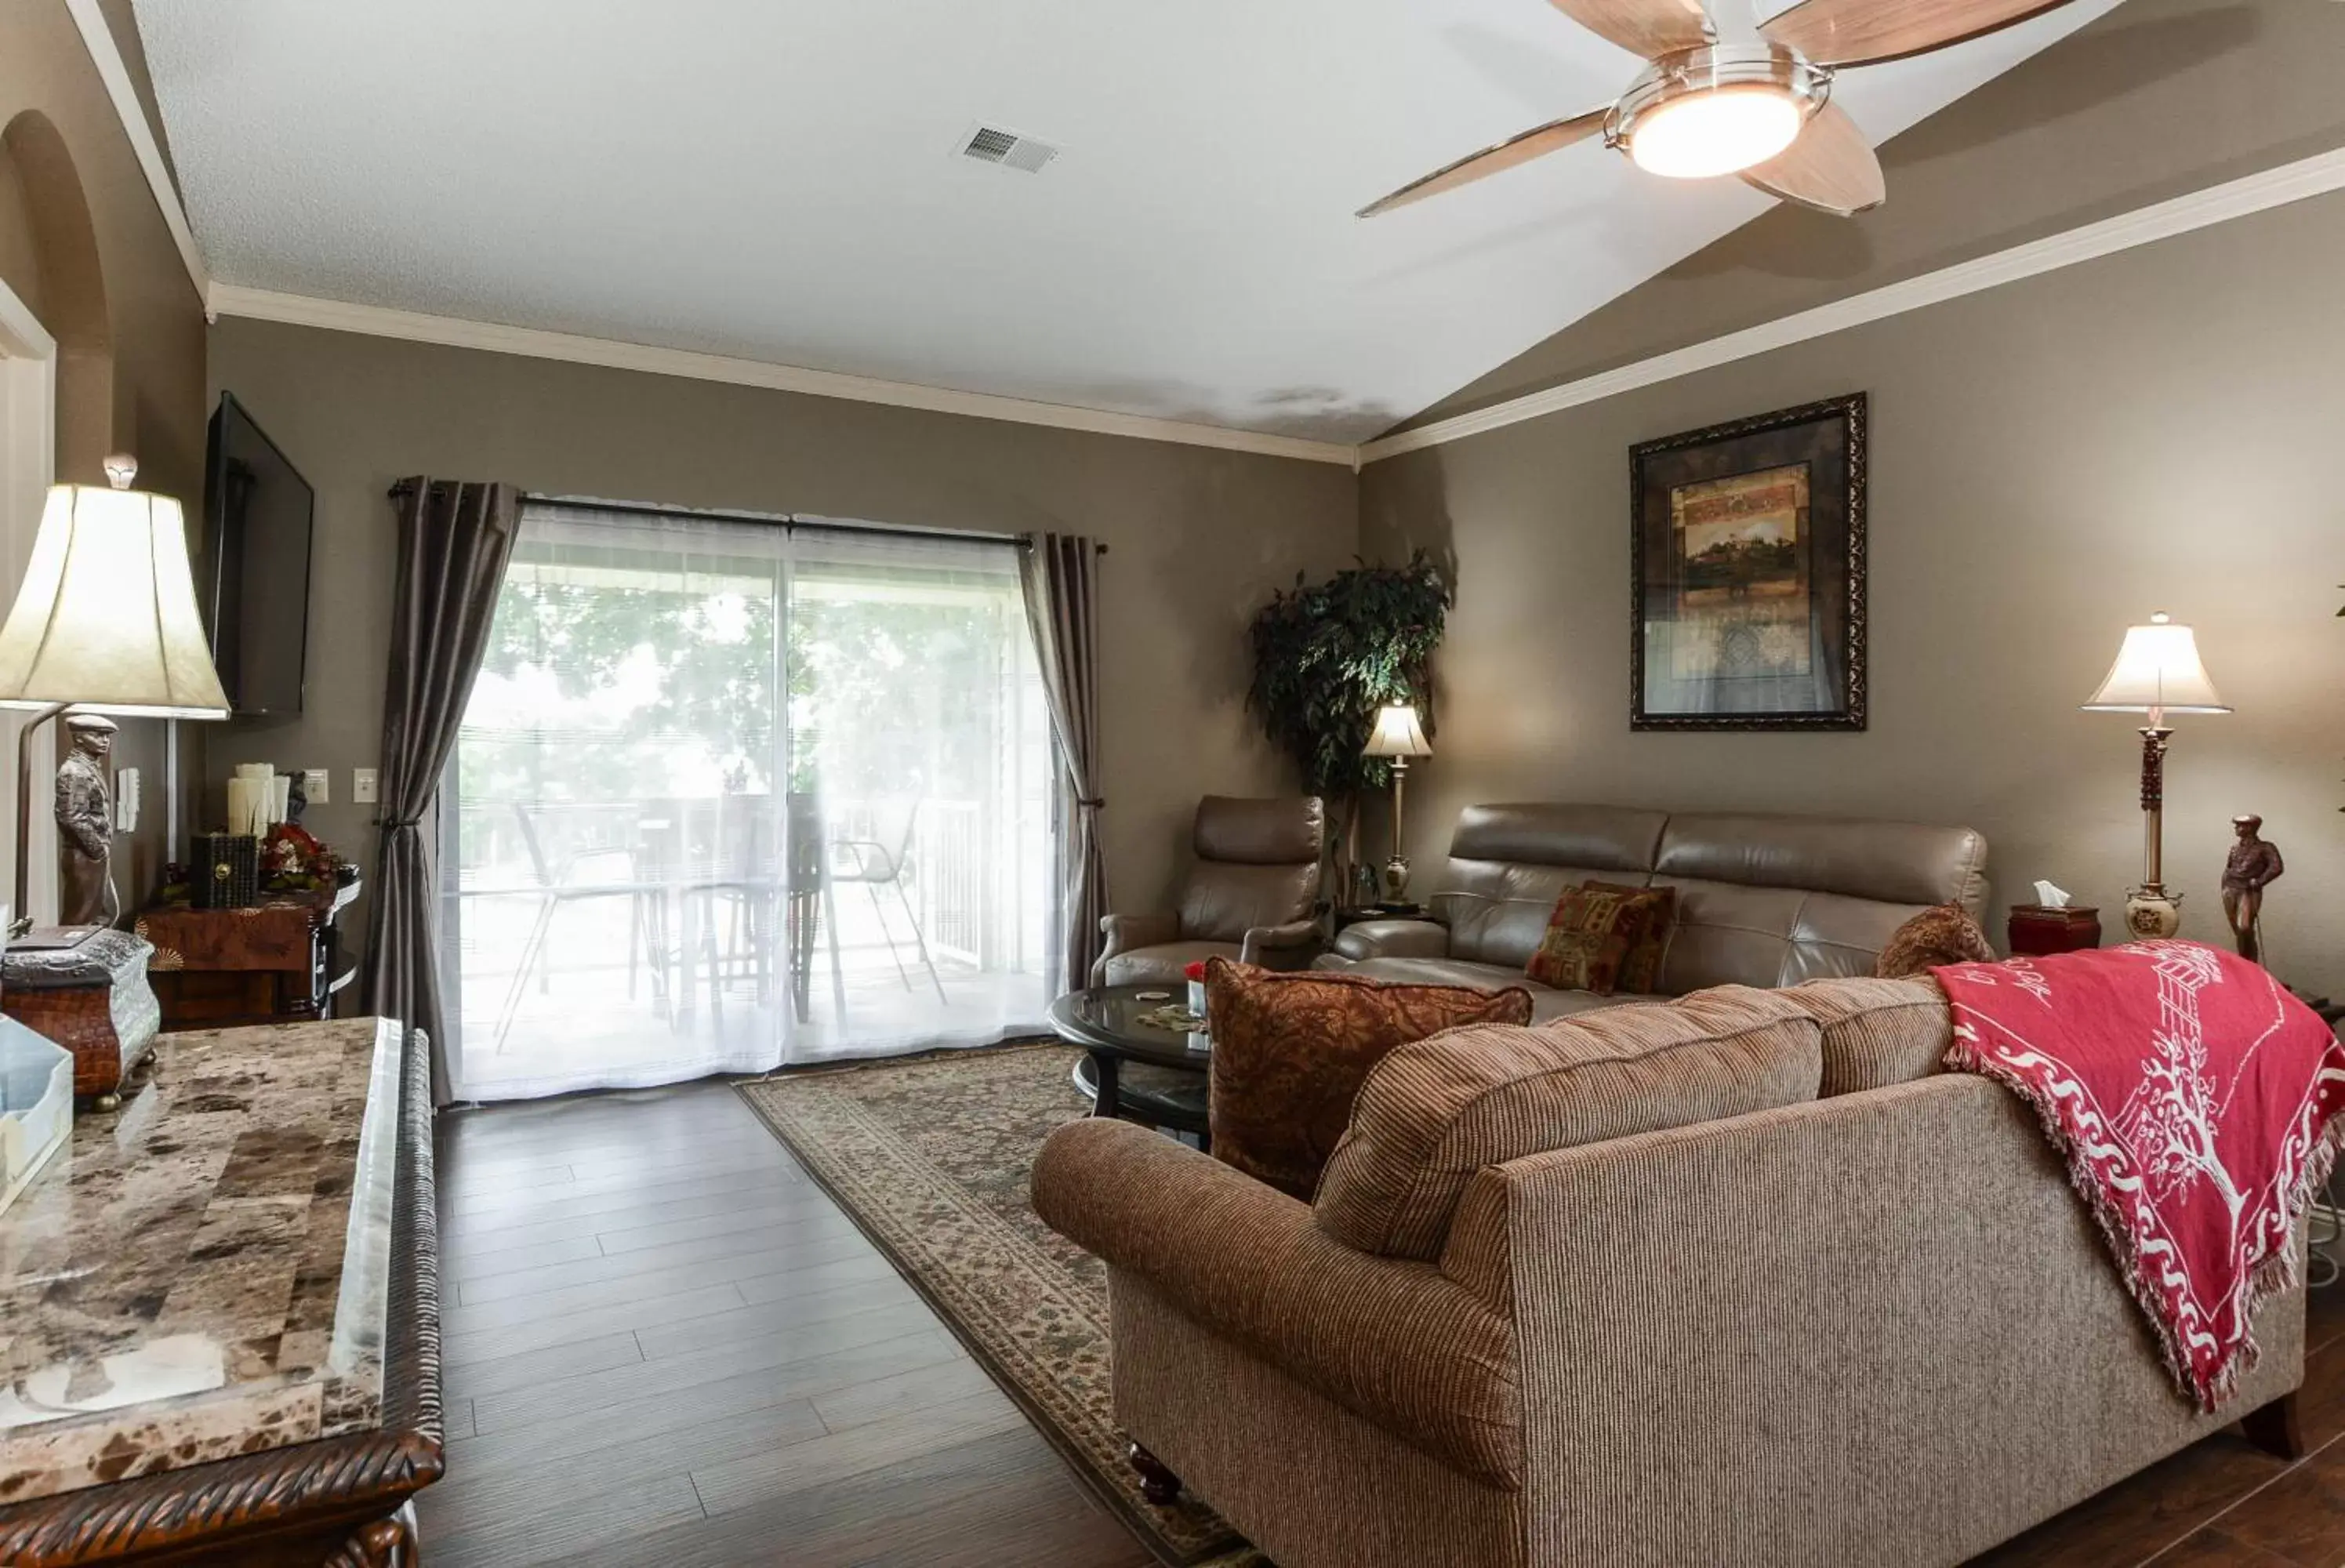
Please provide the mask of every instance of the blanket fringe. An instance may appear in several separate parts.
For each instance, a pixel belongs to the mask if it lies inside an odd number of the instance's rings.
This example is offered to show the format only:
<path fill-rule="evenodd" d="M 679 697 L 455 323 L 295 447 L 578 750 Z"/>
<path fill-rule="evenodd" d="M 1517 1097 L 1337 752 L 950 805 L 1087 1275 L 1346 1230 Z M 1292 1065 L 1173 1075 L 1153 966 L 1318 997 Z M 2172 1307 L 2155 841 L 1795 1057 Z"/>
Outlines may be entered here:
<path fill-rule="evenodd" d="M 2130 1231 L 2096 1179 L 2091 1163 L 2059 1122 L 2056 1108 L 2038 1101 L 2024 1079 L 1982 1052 L 1959 1028 L 1943 1060 L 1945 1067 L 1985 1077 L 2004 1085 L 2034 1111 L 2054 1149 L 2061 1155 L 2070 1181 L 2106 1240 L 2121 1277 L 2152 1330 L 2165 1364 L 2181 1393 L 2205 1413 L 2213 1413 L 2235 1395 L 2239 1379 L 2253 1369 L 2260 1356 L 2254 1332 L 2254 1315 L 2267 1299 L 2293 1289 L 2299 1281 L 2295 1239 L 2314 1196 L 2324 1189 L 2345 1146 L 2345 1116 L 2331 1119 L 2316 1137 L 2293 1190 L 2285 1195 L 2286 1240 L 2276 1253 L 2259 1261 L 2249 1274 L 2245 1337 L 2233 1354 L 2217 1372 L 2204 1398 L 2195 1384 L 2186 1351 L 2165 1319 L 2158 1292 L 2144 1270 Z"/>

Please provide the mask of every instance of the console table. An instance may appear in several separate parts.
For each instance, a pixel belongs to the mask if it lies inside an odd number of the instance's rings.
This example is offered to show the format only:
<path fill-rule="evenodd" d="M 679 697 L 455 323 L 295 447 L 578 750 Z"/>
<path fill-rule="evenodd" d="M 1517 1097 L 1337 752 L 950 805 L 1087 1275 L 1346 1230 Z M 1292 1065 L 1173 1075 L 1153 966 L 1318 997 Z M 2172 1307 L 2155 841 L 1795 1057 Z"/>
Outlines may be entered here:
<path fill-rule="evenodd" d="M 87 1118 L 0 1222 L 0 1563 L 28 1568 L 66 1564 L 234 1563 L 261 1568 L 407 1568 L 418 1559 L 409 1500 L 443 1469 L 428 1049 L 395 1023 L 371 1018 L 169 1035 L 157 1041 L 152 1086 L 117 1117 Z"/>
<path fill-rule="evenodd" d="M 329 889 L 271 895 L 256 906 L 199 910 L 183 903 L 159 904 L 139 913 L 133 928 L 154 947 L 148 976 L 168 1031 L 331 1017 L 333 996 L 353 977 L 343 959 L 338 921 L 360 893 L 360 882 Z"/>

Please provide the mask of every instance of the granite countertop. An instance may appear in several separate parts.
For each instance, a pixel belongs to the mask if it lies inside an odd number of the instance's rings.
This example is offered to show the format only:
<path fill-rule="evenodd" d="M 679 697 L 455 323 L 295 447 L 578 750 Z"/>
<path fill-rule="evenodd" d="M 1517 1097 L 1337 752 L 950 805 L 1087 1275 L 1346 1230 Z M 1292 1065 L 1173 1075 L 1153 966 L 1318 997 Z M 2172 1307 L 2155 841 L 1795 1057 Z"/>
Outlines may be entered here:
<path fill-rule="evenodd" d="M 0 1504 L 15 1502 L 142 1474 L 377 1427 L 381 1423 L 384 1336 L 403 1045 L 396 1025 L 369 1018 L 161 1036 L 152 1084 L 114 1114 L 79 1117 L 70 1142 L 0 1220 Z"/>

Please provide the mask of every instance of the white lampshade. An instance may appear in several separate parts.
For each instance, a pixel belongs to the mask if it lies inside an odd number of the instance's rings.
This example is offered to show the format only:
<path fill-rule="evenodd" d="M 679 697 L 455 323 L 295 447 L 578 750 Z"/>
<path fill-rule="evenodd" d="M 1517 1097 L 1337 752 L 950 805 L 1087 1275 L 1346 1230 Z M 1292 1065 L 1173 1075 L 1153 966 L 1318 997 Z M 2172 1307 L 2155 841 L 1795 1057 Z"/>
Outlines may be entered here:
<path fill-rule="evenodd" d="M 1418 757 L 1431 754 L 1431 750 L 1413 704 L 1388 704 L 1380 708 L 1372 734 L 1364 751 L 1365 755 L 1375 757 Z"/>
<path fill-rule="evenodd" d="M 215 719 L 226 717 L 230 708 L 212 661 L 194 592 L 180 505 L 173 499 L 138 491 L 62 484 L 52 487 L 23 582 L 0 633 L 0 707 L 44 708 L 61 703 L 125 716 Z"/>
<path fill-rule="evenodd" d="M 2232 712 L 2221 701 L 2201 662 L 2190 626 L 2172 623 L 2165 612 L 2157 612 L 2148 624 L 2128 627 L 2116 661 L 2103 683 L 2082 706 L 2088 711 L 2211 713 Z"/>

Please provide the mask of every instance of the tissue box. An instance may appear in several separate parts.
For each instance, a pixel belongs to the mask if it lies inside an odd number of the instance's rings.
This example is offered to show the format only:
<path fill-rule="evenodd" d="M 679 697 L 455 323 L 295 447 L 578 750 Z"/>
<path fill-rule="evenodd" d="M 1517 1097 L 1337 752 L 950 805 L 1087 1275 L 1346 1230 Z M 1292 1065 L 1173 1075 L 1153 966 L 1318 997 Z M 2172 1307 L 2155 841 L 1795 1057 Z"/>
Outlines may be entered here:
<path fill-rule="evenodd" d="M 2102 934 L 2096 907 L 2086 906 L 2055 907 L 2033 904 L 2013 905 L 2007 925 L 2008 949 L 2015 956 L 2048 955 L 2099 946 Z"/>
<path fill-rule="evenodd" d="M 0 1017 L 0 1211 L 15 1200 L 54 1154 L 66 1144 L 72 1126 L 73 1060 L 71 1054 L 12 1019 Z"/>

